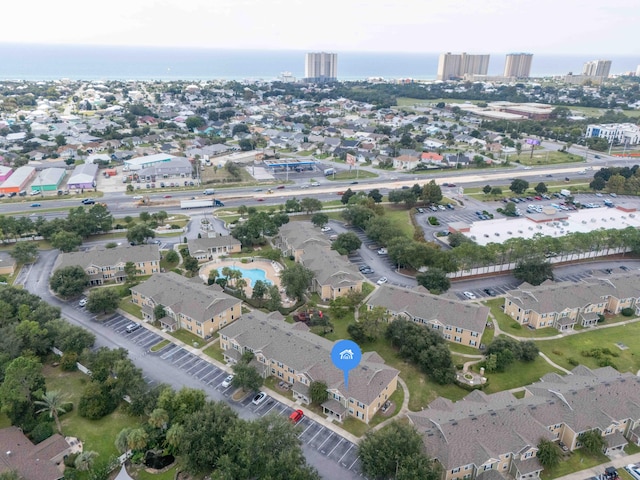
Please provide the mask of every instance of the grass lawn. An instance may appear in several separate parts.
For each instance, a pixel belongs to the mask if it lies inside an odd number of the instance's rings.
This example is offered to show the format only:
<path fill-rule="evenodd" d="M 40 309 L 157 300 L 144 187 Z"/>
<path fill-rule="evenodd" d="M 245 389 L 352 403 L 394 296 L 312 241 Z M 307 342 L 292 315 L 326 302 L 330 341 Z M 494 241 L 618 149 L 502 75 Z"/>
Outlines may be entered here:
<path fill-rule="evenodd" d="M 487 347 L 491 342 L 493 340 L 494 336 L 495 333 L 494 328 L 485 328 L 484 332 L 481 339 L 481 344 L 483 344 Z"/>
<path fill-rule="evenodd" d="M 84 451 L 92 450 L 99 453 L 101 458 L 108 458 L 112 455 L 119 455 L 114 444 L 116 435 L 124 428 L 136 427 L 140 422 L 139 418 L 133 417 L 123 412 L 122 408 L 99 420 L 89 420 L 78 416 L 77 406 L 84 387 L 90 378 L 80 372 L 64 372 L 58 367 L 53 367 L 46 365 L 43 370 L 48 391 L 58 390 L 66 394 L 74 406 L 74 410 L 60 418 L 63 430 L 63 434 L 77 437 L 84 442 Z"/>
<path fill-rule="evenodd" d="M 598 348 L 602 349 L 607 348 L 618 357 L 606 355 L 605 358 L 611 361 L 619 372 L 631 372 L 635 374 L 640 368 L 640 357 L 637 353 L 640 349 L 640 322 L 631 324 L 582 332 L 566 336 L 560 339 L 536 342 L 540 350 L 556 363 L 568 369 L 573 369 L 572 363 L 579 363 L 593 369 L 599 368 L 599 361 L 595 358 L 581 355 L 581 352 Z M 621 350 L 616 346 L 616 342 L 621 342 L 629 348 L 625 350 Z"/>
<path fill-rule="evenodd" d="M 341 426 L 343 429 L 357 437 L 361 437 L 368 431 L 373 427 L 354 417 L 347 416 Z"/>
<path fill-rule="evenodd" d="M 128 466 L 128 472 L 131 476 L 137 480 L 174 480 L 177 472 L 176 470 L 177 468 L 175 465 L 167 470 L 163 472 L 159 473 L 154 473 L 148 472 L 143 466 L 134 466 Z"/>
<path fill-rule="evenodd" d="M 322 331 L 323 327 L 319 326 L 311 327 L 311 331 L 317 335 L 323 336 L 329 340 L 333 341 L 347 338 L 351 338 L 350 337 L 347 331 L 347 326 L 355 321 L 354 314 L 350 311 L 343 319 L 337 319 L 330 316 L 330 320 L 334 327 L 333 332 L 322 335 Z"/>
<path fill-rule="evenodd" d="M 488 379 L 489 384 L 484 391 L 489 394 L 527 385 L 536 382 L 544 375 L 551 372 L 562 373 L 550 365 L 539 356 L 534 362 L 514 362 L 505 372 L 497 373 L 487 373 L 485 374 Z M 472 367 L 476 371 L 480 370 L 479 364 Z"/>
<path fill-rule="evenodd" d="M 449 103 L 464 103 L 470 101 L 462 99 L 449 99 L 445 98 L 433 99 L 418 99 L 406 97 L 397 97 L 397 106 L 402 107 L 412 107 L 415 105 L 435 105 L 440 102 Z M 469 102 L 471 103 L 479 103 L 477 102 Z"/>
<path fill-rule="evenodd" d="M 179 329 L 173 332 L 169 332 L 172 336 L 183 342 L 188 345 L 193 346 L 196 344 L 201 347 L 207 343 L 205 340 L 183 329 Z"/>
<path fill-rule="evenodd" d="M 119 308 L 124 311 L 136 317 L 136 318 L 143 319 L 141 312 L 141 307 L 131 302 L 131 297 L 129 296 L 120 300 L 119 304 Z"/>
<path fill-rule="evenodd" d="M 160 267 L 166 271 L 169 271 L 178 266 L 179 260 L 175 262 L 169 262 L 163 257 L 160 262 Z"/>
<path fill-rule="evenodd" d="M 11 422 L 7 415 L 3 413 L 0 413 L 0 429 L 9 427 L 10 425 L 11 427 Z"/>
<path fill-rule="evenodd" d="M 163 348 L 170 343 L 170 341 L 166 339 L 163 339 L 163 340 L 156 344 L 152 346 L 150 350 L 153 352 L 156 352 Z"/>
<path fill-rule="evenodd" d="M 362 292 L 365 299 L 371 292 L 375 291 L 375 287 L 369 283 L 367 282 L 363 282 L 362 288 Z"/>
<path fill-rule="evenodd" d="M 594 456 L 585 453 L 582 449 L 578 449 L 563 458 L 557 466 L 553 468 L 545 468 L 540 475 L 543 480 L 549 480 L 560 477 L 575 472 L 593 467 L 609 461 L 609 458 L 602 454 Z"/>
<path fill-rule="evenodd" d="M 528 151 L 524 145 L 522 153 L 518 158 L 520 165 L 529 165 L 533 166 L 540 165 L 547 165 L 569 163 L 580 162 L 584 162 L 584 157 L 578 155 L 556 151 L 534 151 L 532 159 L 530 156 L 530 148 Z"/>
<path fill-rule="evenodd" d="M 504 299 L 500 298 L 480 302 L 489 307 L 493 316 L 494 316 L 498 323 L 500 330 L 517 336 L 531 338 L 537 338 L 553 336 L 559 333 L 555 328 L 545 328 L 534 330 L 521 325 L 504 313 L 500 306 L 504 305 Z"/>
<path fill-rule="evenodd" d="M 203 350 L 203 354 L 204 353 L 215 360 L 219 361 L 220 363 L 224 364 L 226 363 L 224 359 L 223 352 L 218 342 L 215 342 Z"/>
<path fill-rule="evenodd" d="M 414 229 L 410 217 L 410 210 L 400 207 L 391 207 L 385 208 L 385 212 L 384 216 L 405 236 L 410 239 L 413 239 Z"/>
<path fill-rule="evenodd" d="M 374 173 L 367 170 L 357 169 L 354 168 L 350 171 L 341 171 L 335 175 L 330 175 L 326 177 L 329 180 L 352 180 L 370 178 L 376 178 L 379 176 Z"/>
<path fill-rule="evenodd" d="M 477 348 L 476 348 L 451 342 L 446 342 L 449 348 L 452 353 L 458 353 L 476 355 L 480 355 L 483 353 Z"/>

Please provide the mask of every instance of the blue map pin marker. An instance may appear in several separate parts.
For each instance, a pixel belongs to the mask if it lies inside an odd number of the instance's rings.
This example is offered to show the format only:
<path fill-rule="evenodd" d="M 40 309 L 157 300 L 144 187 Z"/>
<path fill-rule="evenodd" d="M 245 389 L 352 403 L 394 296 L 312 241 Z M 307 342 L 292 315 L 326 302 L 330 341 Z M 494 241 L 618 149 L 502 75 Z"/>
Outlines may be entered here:
<path fill-rule="evenodd" d="M 348 391 L 348 377 L 349 371 L 357 367 L 361 360 L 362 354 L 358 345 L 354 342 L 350 340 L 341 340 L 336 343 L 333 348 L 331 354 L 331 358 L 335 367 L 344 371 L 344 379 L 345 387 Z"/>

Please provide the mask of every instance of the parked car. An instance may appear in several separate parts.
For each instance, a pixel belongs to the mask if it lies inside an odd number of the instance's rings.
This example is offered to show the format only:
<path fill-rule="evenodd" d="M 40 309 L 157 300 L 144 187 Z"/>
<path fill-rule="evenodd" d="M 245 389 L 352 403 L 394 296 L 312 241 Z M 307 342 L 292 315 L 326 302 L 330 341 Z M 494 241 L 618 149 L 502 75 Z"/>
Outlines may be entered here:
<path fill-rule="evenodd" d="M 385 277 L 381 277 L 377 282 L 378 285 L 382 285 L 388 282 L 388 279 Z"/>
<path fill-rule="evenodd" d="M 127 333 L 131 333 L 141 328 L 141 325 L 138 323 L 131 323 L 125 329 Z"/>
<path fill-rule="evenodd" d="M 87 299 L 85 298 L 83 298 L 79 301 L 78 306 L 81 307 L 85 307 L 87 303 Z"/>
<path fill-rule="evenodd" d="M 449 203 L 447 205 L 446 203 L 446 208 L 450 209 L 451 210 L 455 210 L 455 208 L 453 204 Z"/>
<path fill-rule="evenodd" d="M 630 268 L 624 265 L 621 265 L 620 268 L 622 270 L 626 272 L 631 270 L 630 269 Z"/>
<path fill-rule="evenodd" d="M 373 274 L 374 272 L 374 270 L 370 268 L 366 268 L 362 270 L 361 269 L 361 273 L 366 275 Z"/>
<path fill-rule="evenodd" d="M 359 271 L 361 271 L 361 272 L 366 269 L 370 269 L 370 267 L 368 265 L 364 264 L 359 266 Z"/>
<path fill-rule="evenodd" d="M 483 292 L 490 296 L 496 296 L 497 294 L 498 293 L 494 290 L 490 288 L 486 288 L 482 290 L 484 291 Z"/>
<path fill-rule="evenodd" d="M 227 388 L 231 385 L 234 378 L 234 376 L 232 373 L 225 378 L 221 384 L 221 385 L 223 388 Z"/>
<path fill-rule="evenodd" d="M 289 416 L 289 420 L 296 424 L 301 421 L 304 417 L 304 413 L 301 409 L 297 409 Z"/>
<path fill-rule="evenodd" d="M 143 198 L 143 196 L 141 195 L 136 195 L 132 197 L 134 201 L 135 200 L 142 200 Z"/>
<path fill-rule="evenodd" d="M 320 186 L 320 183 L 319 182 L 313 182 L 310 184 L 312 187 L 316 187 Z"/>
<path fill-rule="evenodd" d="M 476 296 L 472 292 L 466 291 L 462 293 L 464 294 L 463 295 L 469 299 L 476 299 Z"/>
<path fill-rule="evenodd" d="M 255 395 L 251 402 L 255 405 L 259 405 L 264 402 L 267 397 L 267 394 L 264 392 L 260 392 L 256 395 Z"/>
<path fill-rule="evenodd" d="M 386 255 L 388 254 L 388 250 L 385 248 L 379 248 L 377 252 L 378 255 Z"/>
<path fill-rule="evenodd" d="M 321 232 L 327 232 L 332 230 L 331 227 L 327 226 L 324 226 L 321 228 Z"/>
<path fill-rule="evenodd" d="M 420 208 L 415 209 L 417 210 L 417 213 L 424 213 L 424 209 Z"/>

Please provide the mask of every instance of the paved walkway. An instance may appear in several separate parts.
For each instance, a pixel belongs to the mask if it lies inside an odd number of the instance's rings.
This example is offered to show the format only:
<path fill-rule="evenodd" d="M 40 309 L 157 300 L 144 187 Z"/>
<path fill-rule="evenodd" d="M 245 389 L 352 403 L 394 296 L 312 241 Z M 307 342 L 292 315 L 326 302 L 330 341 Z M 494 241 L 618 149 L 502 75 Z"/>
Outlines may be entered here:
<path fill-rule="evenodd" d="M 118 310 L 118 313 L 134 322 L 140 323 L 143 327 L 148 329 L 204 360 L 229 373 L 233 373 L 229 366 L 210 357 L 201 350 L 213 344 L 212 342 L 204 345 L 200 348 L 193 347 L 165 332 L 152 326 L 147 323 L 143 322 L 138 318 L 122 310 Z M 321 425 L 352 442 L 357 445 L 361 439 L 348 432 L 330 420 L 305 408 L 305 415 Z M 263 385 L 261 389 L 278 401 L 294 409 L 301 408 L 301 404 L 294 401 Z M 408 389 L 403 385 L 406 393 L 405 398 L 408 404 Z"/>
<path fill-rule="evenodd" d="M 396 420 L 405 416 L 409 412 L 408 405 L 410 396 L 408 388 L 404 380 L 398 377 L 398 382 L 402 387 L 404 391 L 404 397 L 402 405 L 398 413 L 385 420 L 371 429 L 371 433 L 372 432 L 379 430 L 383 428 L 390 423 Z"/>

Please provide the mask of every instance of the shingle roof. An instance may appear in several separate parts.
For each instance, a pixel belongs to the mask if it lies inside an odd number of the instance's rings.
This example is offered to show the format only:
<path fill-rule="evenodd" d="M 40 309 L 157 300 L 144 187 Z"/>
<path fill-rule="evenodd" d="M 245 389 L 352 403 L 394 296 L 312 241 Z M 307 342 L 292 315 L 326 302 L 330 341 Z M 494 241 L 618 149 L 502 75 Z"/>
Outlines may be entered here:
<path fill-rule="evenodd" d="M 376 290 L 367 301 L 367 305 L 383 307 L 394 313 L 411 315 L 412 319 L 421 319 L 427 322 L 436 321 L 446 325 L 463 328 L 474 332 L 483 333 L 489 313 L 489 308 L 483 306 L 441 297 L 427 293 L 424 289 L 418 290 L 412 290 L 386 284 Z"/>
<path fill-rule="evenodd" d="M 131 292 L 137 292 L 146 297 L 152 299 L 155 305 L 162 305 L 170 309 L 176 314 L 181 313 L 197 321 L 203 322 L 212 319 L 217 315 L 241 303 L 239 300 L 217 289 L 203 284 L 200 279 L 189 279 L 173 272 L 154 274 L 146 281 L 132 288 Z"/>
<path fill-rule="evenodd" d="M 60 435 L 56 434 L 38 445 L 33 445 L 20 429 L 13 426 L 0 430 L 0 473 L 16 470 L 21 478 L 28 480 L 55 480 L 63 477 L 62 473 L 50 459 L 63 452 L 69 446 Z"/>
<path fill-rule="evenodd" d="M 158 245 L 155 244 L 151 245 L 138 245 L 134 246 L 128 245 L 115 248 L 109 248 L 99 247 L 90 250 L 77 252 L 62 253 L 58 256 L 54 269 L 74 265 L 78 265 L 85 269 L 94 266 L 99 268 L 109 266 L 123 265 L 129 262 L 139 263 L 143 262 L 154 261 L 160 262 L 160 255 Z"/>
<path fill-rule="evenodd" d="M 369 405 L 380 393 L 398 375 L 399 371 L 380 362 L 381 358 L 371 356 L 363 359 L 358 367 L 349 372 L 349 390 L 345 389 L 343 372 L 337 369 L 331 361 L 331 353 L 334 343 L 316 335 L 305 329 L 296 328 L 296 324 L 290 324 L 255 311 L 244 315 L 232 324 L 220 329 L 220 334 L 236 341 L 240 346 L 249 348 L 255 353 L 261 353 L 268 359 L 280 362 L 294 369 L 297 374 L 305 374 L 312 380 L 322 380 L 327 384 L 328 388 L 339 391 L 344 397 L 351 398 Z"/>
<path fill-rule="evenodd" d="M 222 235 L 209 238 L 208 237 L 188 239 L 188 247 L 190 252 L 207 251 L 211 248 L 226 246 L 239 245 L 242 243 L 231 235 Z"/>

